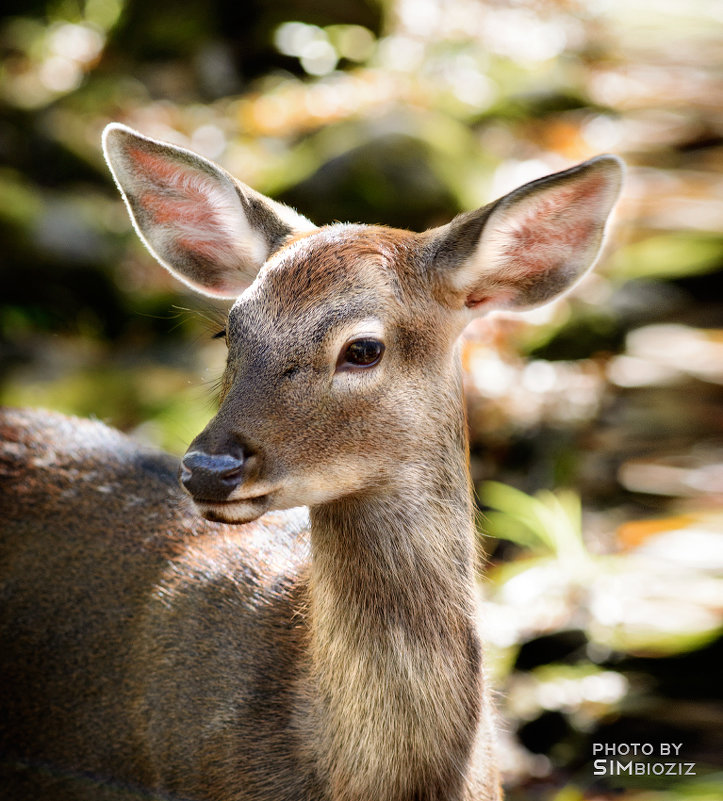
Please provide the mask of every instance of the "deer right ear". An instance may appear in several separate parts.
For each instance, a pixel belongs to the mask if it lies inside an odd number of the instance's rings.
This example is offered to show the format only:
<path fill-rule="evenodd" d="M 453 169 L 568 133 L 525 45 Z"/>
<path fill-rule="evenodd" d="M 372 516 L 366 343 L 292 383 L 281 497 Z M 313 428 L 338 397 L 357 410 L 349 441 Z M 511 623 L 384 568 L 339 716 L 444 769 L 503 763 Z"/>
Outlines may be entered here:
<path fill-rule="evenodd" d="M 313 230 L 316 226 L 292 209 L 263 196 L 241 183 L 215 164 L 185 149 L 145 137 L 125 126 L 115 123 L 107 126 L 103 134 L 103 150 L 111 172 L 125 201 L 136 231 L 153 256 L 177 278 L 202 294 L 225 298 L 235 298 L 251 283 L 267 258 L 295 233 Z"/>
<path fill-rule="evenodd" d="M 526 184 L 486 207 L 461 215 L 447 225 L 426 233 L 437 276 L 452 308 L 465 310 L 465 319 L 497 309 L 526 310 L 545 304 L 567 290 L 592 267 L 601 247 L 607 221 L 620 191 L 624 164 L 617 157 L 608 155 L 595 158 L 569 169 Z"/>

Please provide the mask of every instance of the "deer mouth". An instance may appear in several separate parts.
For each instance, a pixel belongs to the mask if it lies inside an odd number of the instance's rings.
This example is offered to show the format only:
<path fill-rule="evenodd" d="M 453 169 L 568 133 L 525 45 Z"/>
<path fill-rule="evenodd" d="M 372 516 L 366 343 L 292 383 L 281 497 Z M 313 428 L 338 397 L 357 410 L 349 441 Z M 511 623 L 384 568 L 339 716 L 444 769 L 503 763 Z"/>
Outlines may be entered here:
<path fill-rule="evenodd" d="M 250 522 L 258 518 L 268 510 L 271 504 L 271 493 L 267 493 L 224 501 L 215 501 L 193 500 L 200 514 L 209 521 L 222 523 L 237 524 Z"/>

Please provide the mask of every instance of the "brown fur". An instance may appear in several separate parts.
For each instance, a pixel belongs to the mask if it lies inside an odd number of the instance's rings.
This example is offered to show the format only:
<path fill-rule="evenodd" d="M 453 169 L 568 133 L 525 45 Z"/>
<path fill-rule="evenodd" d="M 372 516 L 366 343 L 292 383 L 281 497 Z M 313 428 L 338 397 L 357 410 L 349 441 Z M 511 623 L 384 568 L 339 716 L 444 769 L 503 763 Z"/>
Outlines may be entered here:
<path fill-rule="evenodd" d="M 196 516 L 177 484 L 175 463 L 100 425 L 45 413 L 5 411 L 1 423 L 0 661 L 0 768 L 7 799 L 105 799 L 144 798 L 237 801 L 492 801 L 500 798 L 488 691 L 483 676 L 474 583 L 474 533 L 457 340 L 473 309 L 547 301 L 592 263 L 619 180 L 619 165 L 604 158 L 536 183 L 431 233 L 417 234 L 378 227 L 339 225 L 314 230 L 305 218 L 258 195 L 200 157 L 112 125 L 104 136 L 107 157 L 141 237 L 165 267 L 204 293 L 238 295 L 226 324 L 229 354 L 219 412 L 190 446 L 181 474 L 206 521 Z M 344 360 L 349 342 L 361 338 L 384 343 L 381 360 L 361 369 Z M 507 252 L 513 265 L 493 271 L 485 259 L 503 259 Z M 551 207 L 565 223 L 558 230 L 545 216 Z M 586 201 L 566 210 L 566 196 Z M 536 242 L 531 256 L 521 239 Z"/>

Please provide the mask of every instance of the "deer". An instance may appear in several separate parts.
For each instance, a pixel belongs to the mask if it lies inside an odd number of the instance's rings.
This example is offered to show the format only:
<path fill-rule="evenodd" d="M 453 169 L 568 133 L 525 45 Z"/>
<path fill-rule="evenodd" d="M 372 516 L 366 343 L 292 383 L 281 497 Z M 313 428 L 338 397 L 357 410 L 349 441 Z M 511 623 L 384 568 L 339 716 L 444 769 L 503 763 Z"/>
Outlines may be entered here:
<path fill-rule="evenodd" d="M 623 165 L 616 156 L 600 156 L 515 189 L 500 199 L 422 233 L 340 222 L 318 227 L 296 211 L 249 188 L 216 164 L 182 147 L 155 140 L 116 122 L 103 131 L 103 152 L 137 233 L 157 262 L 202 296 L 231 300 L 224 331 L 228 352 L 217 412 L 178 461 L 96 421 L 41 411 L 5 409 L 0 420 L 0 569 L 0 746 L 3 799 L 172 799 L 220 801 L 493 801 L 501 797 L 492 704 L 478 623 L 474 513 L 460 359 L 460 336 L 471 319 L 496 311 L 517 312 L 539 307 L 569 290 L 596 262 L 621 185 Z"/>

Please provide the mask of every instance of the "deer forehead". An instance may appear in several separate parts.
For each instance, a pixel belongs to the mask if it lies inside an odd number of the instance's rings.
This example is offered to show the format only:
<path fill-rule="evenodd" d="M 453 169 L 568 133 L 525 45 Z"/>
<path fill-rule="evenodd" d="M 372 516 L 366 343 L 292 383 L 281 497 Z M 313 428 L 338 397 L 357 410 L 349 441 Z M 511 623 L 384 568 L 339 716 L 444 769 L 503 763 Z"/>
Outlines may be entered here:
<path fill-rule="evenodd" d="M 321 229 L 295 239 L 273 255 L 261 270 L 254 284 L 238 299 L 231 312 L 231 322 L 244 320 L 244 330 L 254 329 L 258 335 L 265 329 L 277 337 L 285 332 L 297 334 L 303 331 L 318 338 L 336 328 L 346 328 L 356 321 L 361 323 L 374 318 L 390 325 L 405 314 L 411 289 L 413 265 L 404 261 L 411 262 L 409 239 L 414 235 L 371 226 L 340 224 Z"/>

